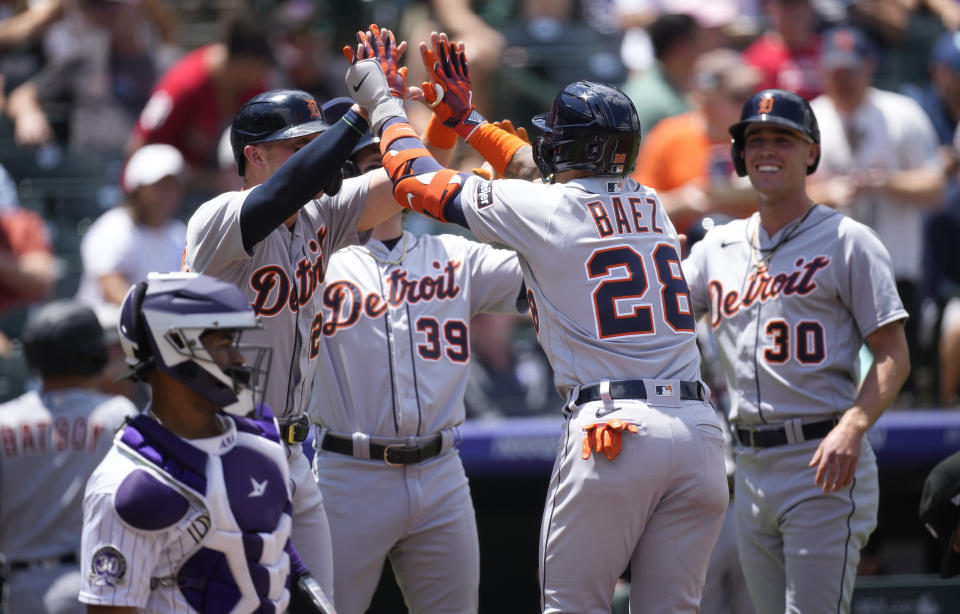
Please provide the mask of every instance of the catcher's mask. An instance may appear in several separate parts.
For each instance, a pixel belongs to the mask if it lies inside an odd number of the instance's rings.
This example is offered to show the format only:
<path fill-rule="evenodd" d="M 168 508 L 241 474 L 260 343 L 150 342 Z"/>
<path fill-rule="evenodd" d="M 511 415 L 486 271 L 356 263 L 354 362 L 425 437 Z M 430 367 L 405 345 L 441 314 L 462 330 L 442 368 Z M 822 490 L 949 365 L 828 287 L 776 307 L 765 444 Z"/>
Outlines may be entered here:
<path fill-rule="evenodd" d="M 240 343 L 244 332 L 263 328 L 243 294 L 234 286 L 207 276 L 193 273 L 171 273 L 166 274 L 152 274 L 129 290 L 122 304 L 119 328 L 120 342 L 133 378 L 144 379 L 151 370 L 157 369 L 186 385 L 212 403 L 231 413 L 245 415 L 255 409 L 262 400 L 272 349 L 266 346 Z M 230 332 L 231 345 L 210 351 L 202 338 L 211 332 Z"/>

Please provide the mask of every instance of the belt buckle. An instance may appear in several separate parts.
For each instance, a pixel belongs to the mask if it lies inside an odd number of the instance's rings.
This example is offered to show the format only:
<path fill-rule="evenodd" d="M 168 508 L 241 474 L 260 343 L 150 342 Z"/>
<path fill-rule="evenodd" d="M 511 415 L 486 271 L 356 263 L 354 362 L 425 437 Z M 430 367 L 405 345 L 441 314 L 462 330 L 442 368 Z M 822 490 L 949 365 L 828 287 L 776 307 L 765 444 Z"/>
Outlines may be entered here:
<path fill-rule="evenodd" d="M 383 457 L 383 461 L 389 466 L 396 467 L 402 467 L 404 463 L 395 463 L 388 460 L 389 451 L 393 448 L 405 448 L 408 446 L 404 443 L 395 443 L 393 444 L 389 444 L 384 447 Z"/>

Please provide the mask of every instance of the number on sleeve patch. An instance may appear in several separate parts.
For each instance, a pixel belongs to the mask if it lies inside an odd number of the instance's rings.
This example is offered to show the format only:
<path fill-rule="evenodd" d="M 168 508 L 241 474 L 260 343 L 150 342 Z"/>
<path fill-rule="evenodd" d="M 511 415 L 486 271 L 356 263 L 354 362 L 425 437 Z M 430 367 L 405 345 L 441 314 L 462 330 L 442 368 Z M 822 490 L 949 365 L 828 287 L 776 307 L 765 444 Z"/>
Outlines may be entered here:
<path fill-rule="evenodd" d="M 92 555 L 90 577 L 95 586 L 115 587 L 123 584 L 127 568 L 126 560 L 122 553 L 114 547 L 108 545 L 100 548 Z"/>

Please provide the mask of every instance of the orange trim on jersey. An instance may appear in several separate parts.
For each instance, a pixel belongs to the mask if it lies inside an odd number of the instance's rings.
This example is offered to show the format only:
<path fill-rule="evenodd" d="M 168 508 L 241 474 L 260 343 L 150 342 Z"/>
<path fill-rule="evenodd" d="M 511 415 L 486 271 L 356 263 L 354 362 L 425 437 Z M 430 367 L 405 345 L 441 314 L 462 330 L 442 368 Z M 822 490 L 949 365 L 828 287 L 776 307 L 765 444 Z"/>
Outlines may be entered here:
<path fill-rule="evenodd" d="M 460 172 L 450 169 L 442 169 L 435 172 L 427 185 L 421 179 L 429 174 L 403 177 L 395 184 L 394 197 L 401 205 L 442 221 L 448 221 L 443 216 L 443 210 L 447 202 L 458 193 L 461 186 L 460 180 L 454 181 L 459 176 Z"/>
<path fill-rule="evenodd" d="M 493 166 L 498 176 L 504 176 L 507 167 L 517 151 L 527 143 L 520 138 L 508 132 L 489 123 L 484 123 L 473 131 L 467 142 Z"/>

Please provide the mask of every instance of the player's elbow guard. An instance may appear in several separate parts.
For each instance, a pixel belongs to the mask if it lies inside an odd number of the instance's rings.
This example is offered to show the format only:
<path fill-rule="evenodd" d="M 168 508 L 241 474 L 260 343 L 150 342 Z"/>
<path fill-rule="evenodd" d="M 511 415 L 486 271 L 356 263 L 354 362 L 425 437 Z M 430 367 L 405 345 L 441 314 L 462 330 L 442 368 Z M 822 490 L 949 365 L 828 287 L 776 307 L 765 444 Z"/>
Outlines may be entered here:
<path fill-rule="evenodd" d="M 382 136 L 383 165 L 394 186 L 394 197 L 402 206 L 442 221 L 449 221 L 444 215 L 444 209 L 459 193 L 462 186 L 462 175 L 457 171 L 440 167 L 423 146 L 406 149 L 392 149 L 393 143 L 402 138 L 417 138 L 416 134 L 408 124 L 395 124 L 387 127 Z M 425 162 L 434 167 L 427 170 L 416 171 L 414 167 L 417 161 Z"/>

